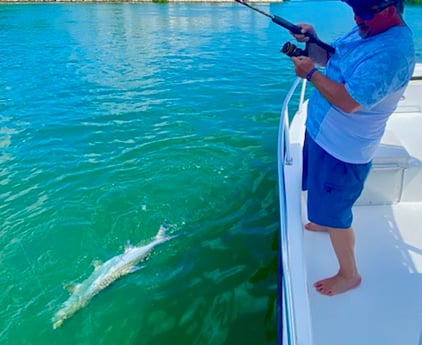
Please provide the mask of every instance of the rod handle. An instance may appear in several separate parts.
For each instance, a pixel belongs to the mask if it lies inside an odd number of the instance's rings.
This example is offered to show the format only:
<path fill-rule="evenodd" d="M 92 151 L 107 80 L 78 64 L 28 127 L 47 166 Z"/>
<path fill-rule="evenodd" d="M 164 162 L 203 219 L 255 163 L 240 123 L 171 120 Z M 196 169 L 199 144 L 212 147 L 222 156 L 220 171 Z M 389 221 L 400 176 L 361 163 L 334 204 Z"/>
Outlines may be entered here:
<path fill-rule="evenodd" d="M 283 27 L 296 34 L 302 34 L 301 30 L 303 30 L 298 26 L 297 26 L 281 17 L 277 16 L 278 15 L 273 15 L 272 17 L 272 21 L 277 24 Z"/>
<path fill-rule="evenodd" d="M 325 50 L 330 53 L 333 54 L 335 53 L 335 49 L 331 46 L 319 40 L 316 36 L 311 33 L 308 32 L 302 33 L 302 29 L 298 26 L 288 21 L 283 18 L 276 15 L 273 15 L 271 19 L 275 23 L 287 29 L 293 33 L 296 34 L 302 34 L 309 38 L 309 42 L 317 44 L 317 45 Z"/>

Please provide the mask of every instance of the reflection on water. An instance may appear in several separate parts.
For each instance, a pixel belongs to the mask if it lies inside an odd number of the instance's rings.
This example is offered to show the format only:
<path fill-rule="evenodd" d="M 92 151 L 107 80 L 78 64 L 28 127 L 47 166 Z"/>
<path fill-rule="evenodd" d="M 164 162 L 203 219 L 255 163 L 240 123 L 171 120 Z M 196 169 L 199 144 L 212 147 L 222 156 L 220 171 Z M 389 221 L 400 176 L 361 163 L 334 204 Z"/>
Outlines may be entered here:
<path fill-rule="evenodd" d="M 170 341 L 179 344 L 274 344 L 276 335 L 277 246 L 278 212 L 276 148 L 279 109 L 284 94 L 295 77 L 289 59 L 279 53 L 279 47 L 291 36 L 266 18 L 235 3 L 213 4 L 124 4 L 30 4 L 0 5 L 0 69 L 0 223 L 0 275 L 4 293 L 0 299 L 0 343 L 42 344 L 164 344 Z M 83 281 L 92 271 L 92 261 L 104 261 L 122 252 L 126 243 L 148 243 L 164 218 L 176 225 L 172 231 L 178 237 L 155 251 L 140 271 L 122 278 L 93 299 L 91 303 L 61 328 L 53 332 L 50 319 L 69 295 L 61 286 Z M 320 30 L 322 40 L 329 41 L 354 23 L 336 20 L 345 9 L 344 3 L 331 1 L 317 2 L 291 1 L 280 4 L 258 4 L 263 10 L 286 17 L 293 22 L 312 20 Z M 408 8 L 406 14 L 418 40 L 422 37 L 419 8 Z"/>

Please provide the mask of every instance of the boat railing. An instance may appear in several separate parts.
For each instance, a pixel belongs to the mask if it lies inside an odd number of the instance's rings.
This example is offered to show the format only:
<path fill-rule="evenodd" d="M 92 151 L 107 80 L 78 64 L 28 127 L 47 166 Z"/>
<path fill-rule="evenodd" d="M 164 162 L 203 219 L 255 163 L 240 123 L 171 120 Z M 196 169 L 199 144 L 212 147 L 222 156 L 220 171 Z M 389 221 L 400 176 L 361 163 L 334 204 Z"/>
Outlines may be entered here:
<path fill-rule="evenodd" d="M 302 81 L 302 85 L 298 107 L 298 111 L 301 111 L 304 103 L 305 92 L 306 88 L 306 79 L 296 78 L 284 99 L 280 116 L 279 136 L 279 158 L 281 153 L 283 153 L 284 159 L 284 164 L 288 165 L 292 164 L 292 159 L 290 151 L 290 147 L 289 124 L 290 120 L 289 115 L 289 104 L 296 89 L 300 82 Z M 280 145 L 283 144 L 283 151 L 280 151 Z M 280 139 L 284 139 L 281 143 Z"/>
<path fill-rule="evenodd" d="M 280 116 L 279 132 L 278 137 L 278 173 L 279 189 L 280 211 L 280 234 L 279 277 L 278 282 L 279 286 L 278 293 L 278 344 L 293 345 L 297 344 L 297 336 L 294 311 L 293 306 L 293 293 L 289 257 L 289 251 L 287 239 L 287 217 L 286 196 L 284 166 L 292 164 L 292 158 L 290 148 L 289 126 L 290 121 L 289 116 L 289 104 L 295 91 L 302 80 L 298 77 L 293 83 L 286 96 L 285 96 Z M 299 102 L 298 111 L 303 107 L 306 85 L 306 80 L 303 79 Z"/>

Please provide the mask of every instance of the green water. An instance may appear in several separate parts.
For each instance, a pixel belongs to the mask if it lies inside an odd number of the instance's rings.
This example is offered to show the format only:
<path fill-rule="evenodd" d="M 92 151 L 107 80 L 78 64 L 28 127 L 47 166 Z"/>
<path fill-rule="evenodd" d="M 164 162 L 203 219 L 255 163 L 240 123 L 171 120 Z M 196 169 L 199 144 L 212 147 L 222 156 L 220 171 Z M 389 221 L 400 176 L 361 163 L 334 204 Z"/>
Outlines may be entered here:
<path fill-rule="evenodd" d="M 290 35 L 266 19 L 237 4 L 50 4 L 0 5 L 0 289 L 0 344 L 267 344 L 275 344 L 276 330 L 274 309 L 277 290 L 277 249 L 278 211 L 276 149 L 279 109 L 283 97 L 294 76 L 289 60 L 277 52 Z M 70 294 L 65 287 L 83 281 L 91 274 L 94 260 L 104 261 L 123 252 L 126 242 L 146 244 L 152 239 L 164 218 L 172 225 L 170 232 L 175 238 L 156 247 L 150 258 L 142 264 L 142 270 L 122 278 L 102 292 L 57 330 L 52 329 L 51 318 Z M 332 39 L 352 26 L 352 19 L 338 22 L 338 16 L 347 11 L 344 4 L 326 1 L 322 10 L 326 17 L 317 18 L 324 39 Z M 318 2 L 290 2 L 285 4 L 259 5 L 265 10 L 284 15 L 294 21 L 313 18 Z M 421 8 L 409 8 L 409 17 L 417 25 Z"/>

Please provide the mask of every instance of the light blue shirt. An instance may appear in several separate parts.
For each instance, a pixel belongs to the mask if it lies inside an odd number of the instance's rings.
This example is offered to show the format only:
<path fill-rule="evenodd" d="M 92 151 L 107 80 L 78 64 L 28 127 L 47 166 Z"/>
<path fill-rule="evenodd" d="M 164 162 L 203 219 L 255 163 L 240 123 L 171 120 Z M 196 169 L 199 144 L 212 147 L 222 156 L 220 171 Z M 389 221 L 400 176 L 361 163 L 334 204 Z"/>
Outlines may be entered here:
<path fill-rule="evenodd" d="M 333 43 L 336 50 L 327 63 L 325 73 L 327 77 L 335 81 L 343 83 L 351 97 L 361 105 L 362 109 L 353 113 L 346 113 L 330 103 L 315 89 L 309 99 L 306 127 L 308 132 L 317 144 L 334 157 L 345 162 L 358 164 L 369 162 L 372 158 L 384 132 L 387 120 L 395 109 L 413 73 L 415 62 L 415 55 L 412 34 L 408 26 L 395 26 L 384 32 L 368 38 L 360 38 L 357 26 L 348 34 Z"/>

